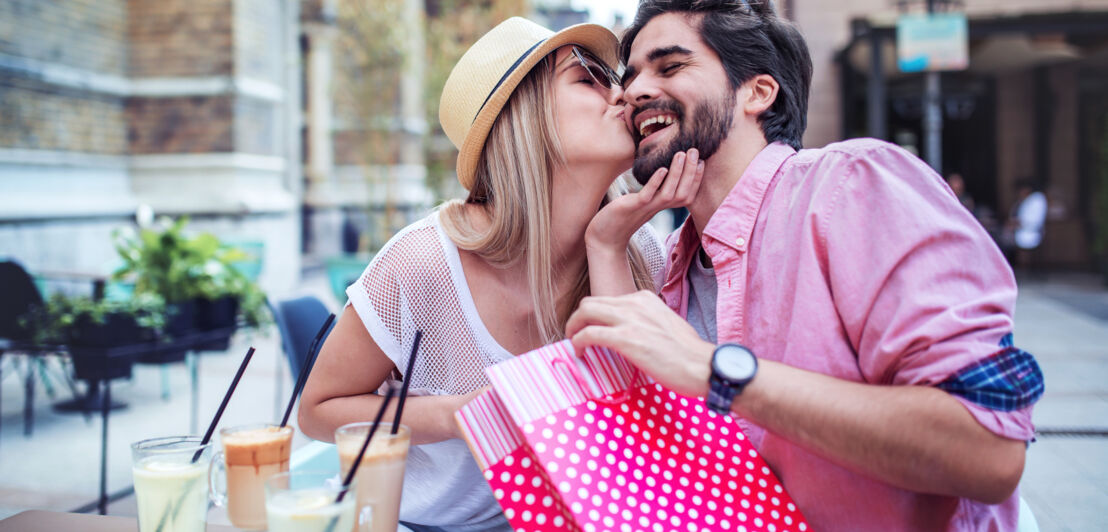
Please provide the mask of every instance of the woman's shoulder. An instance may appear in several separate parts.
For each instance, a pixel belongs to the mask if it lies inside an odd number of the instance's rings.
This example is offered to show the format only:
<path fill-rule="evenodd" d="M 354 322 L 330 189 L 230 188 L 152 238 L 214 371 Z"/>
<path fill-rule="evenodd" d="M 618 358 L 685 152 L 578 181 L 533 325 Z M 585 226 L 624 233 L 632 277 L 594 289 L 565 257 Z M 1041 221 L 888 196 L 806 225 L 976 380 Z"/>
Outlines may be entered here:
<path fill-rule="evenodd" d="M 436 214 L 432 214 L 409 225 L 397 232 L 374 256 L 363 275 L 367 280 L 387 284 L 404 291 L 408 288 L 442 284 L 450 281 L 450 271 L 444 242 L 442 238 L 435 218 Z"/>
<path fill-rule="evenodd" d="M 381 260 L 396 261 L 407 263 L 420 262 L 428 260 L 443 260 L 444 255 L 443 242 L 437 218 L 437 211 L 403 228 L 392 236 L 375 256 L 375 261 Z"/>

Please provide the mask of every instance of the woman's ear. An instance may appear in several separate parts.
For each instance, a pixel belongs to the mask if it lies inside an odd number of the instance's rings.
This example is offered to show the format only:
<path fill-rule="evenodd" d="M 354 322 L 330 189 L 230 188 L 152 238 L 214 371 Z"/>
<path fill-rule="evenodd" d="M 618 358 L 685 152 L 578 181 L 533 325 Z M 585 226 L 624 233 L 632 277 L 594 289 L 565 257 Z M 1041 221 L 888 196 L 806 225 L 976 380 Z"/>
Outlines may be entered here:
<path fill-rule="evenodd" d="M 743 86 L 744 90 L 740 91 L 741 104 L 746 114 L 756 116 L 770 108 L 775 101 L 779 90 L 779 84 L 773 77 L 767 74 L 759 74 L 748 80 Z"/>

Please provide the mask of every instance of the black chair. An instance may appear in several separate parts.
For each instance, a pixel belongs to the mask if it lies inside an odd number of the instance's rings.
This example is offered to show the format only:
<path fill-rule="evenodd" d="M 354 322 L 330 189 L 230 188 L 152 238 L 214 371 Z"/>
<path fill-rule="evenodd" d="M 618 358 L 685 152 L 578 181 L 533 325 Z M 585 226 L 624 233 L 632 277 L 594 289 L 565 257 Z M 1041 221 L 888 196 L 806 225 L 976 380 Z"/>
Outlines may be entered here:
<path fill-rule="evenodd" d="M 267 305 L 272 313 L 281 337 L 283 350 L 286 356 L 294 385 L 302 367 L 306 364 L 310 345 L 315 335 L 331 313 L 329 309 L 315 296 L 306 296 L 294 299 L 279 301 L 275 304 L 267 300 Z M 282 385 L 276 386 L 275 409 L 275 417 L 280 417 L 284 407 Z M 334 327 L 333 322 L 323 337 L 324 341 Z M 278 367 L 278 383 L 281 383 L 280 367 Z"/>
<path fill-rule="evenodd" d="M 28 355 L 24 385 L 24 434 L 30 436 L 33 431 L 33 405 L 35 382 L 35 369 L 40 361 L 35 357 L 59 352 L 59 346 L 51 345 L 39 345 L 34 341 L 37 324 L 32 320 L 25 323 L 23 318 L 30 318 L 34 309 L 44 307 L 45 303 L 33 279 L 19 263 L 11 260 L 0 261 L 0 287 L 5 295 L 0 298 L 0 359 L 7 353 L 15 353 Z M 0 373 L 0 383 L 4 376 Z"/>
<path fill-rule="evenodd" d="M 34 335 L 33 324 L 24 325 L 19 320 L 35 308 L 44 306 L 44 301 L 31 276 L 17 263 L 13 261 L 2 261 L 0 265 L 0 284 L 5 294 L 0 300 L 0 338 L 8 341 L 11 345 L 10 349 L 30 343 Z"/>

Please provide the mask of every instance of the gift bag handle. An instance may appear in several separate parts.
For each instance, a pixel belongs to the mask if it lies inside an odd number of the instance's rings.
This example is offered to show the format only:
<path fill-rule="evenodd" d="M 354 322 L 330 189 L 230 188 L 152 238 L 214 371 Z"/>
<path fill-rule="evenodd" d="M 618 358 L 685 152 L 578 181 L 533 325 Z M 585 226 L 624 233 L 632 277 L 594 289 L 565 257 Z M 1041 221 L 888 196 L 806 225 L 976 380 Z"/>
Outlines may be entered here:
<path fill-rule="evenodd" d="M 595 382 L 585 377 L 584 372 L 580 367 L 586 363 L 581 359 L 576 357 L 568 358 L 556 357 L 551 362 L 552 368 L 556 371 L 560 368 L 564 368 L 568 373 L 572 379 L 574 379 L 584 392 L 587 399 L 593 400 L 601 403 L 612 404 L 624 402 L 629 395 L 626 389 L 617 392 L 607 397 Z"/>

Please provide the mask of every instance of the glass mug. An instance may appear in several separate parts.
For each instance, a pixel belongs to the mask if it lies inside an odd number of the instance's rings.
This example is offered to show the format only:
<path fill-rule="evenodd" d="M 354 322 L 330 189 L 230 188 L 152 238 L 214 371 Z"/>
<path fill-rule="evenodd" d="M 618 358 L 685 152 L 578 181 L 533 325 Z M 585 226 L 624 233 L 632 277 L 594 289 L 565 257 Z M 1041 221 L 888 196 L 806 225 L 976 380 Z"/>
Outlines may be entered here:
<path fill-rule="evenodd" d="M 346 532 L 354 529 L 356 501 L 353 491 L 358 483 L 355 479 L 341 502 L 335 502 L 342 491 L 342 480 L 336 472 L 295 471 L 275 474 L 265 482 L 265 508 L 270 532 Z"/>
<path fill-rule="evenodd" d="M 236 528 L 262 530 L 267 526 L 266 516 L 265 483 L 272 475 L 288 471 L 293 433 L 292 426 L 281 427 L 271 424 L 253 424 L 220 429 L 222 449 L 213 460 L 209 482 L 213 501 L 217 506 L 226 507 L 229 520 Z M 219 475 L 225 476 L 226 491 L 221 490 L 221 483 L 216 480 Z"/>
<path fill-rule="evenodd" d="M 210 443 L 201 445 L 202 438 L 195 436 L 173 436 L 143 440 L 132 444 L 132 469 L 140 532 L 201 532 L 205 530 L 208 507 L 208 485 L 206 481 L 212 456 Z"/>
<path fill-rule="evenodd" d="M 410 430 L 402 424 L 395 435 L 391 434 L 393 423 L 381 422 L 363 457 L 356 474 L 357 486 L 358 530 L 362 532 L 394 532 L 398 529 L 399 511 L 407 456 L 410 444 Z M 363 444 L 372 422 L 360 422 L 341 426 L 335 432 L 335 439 L 340 461 L 340 469 L 345 478 Z"/>

